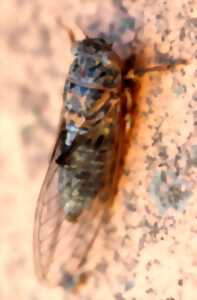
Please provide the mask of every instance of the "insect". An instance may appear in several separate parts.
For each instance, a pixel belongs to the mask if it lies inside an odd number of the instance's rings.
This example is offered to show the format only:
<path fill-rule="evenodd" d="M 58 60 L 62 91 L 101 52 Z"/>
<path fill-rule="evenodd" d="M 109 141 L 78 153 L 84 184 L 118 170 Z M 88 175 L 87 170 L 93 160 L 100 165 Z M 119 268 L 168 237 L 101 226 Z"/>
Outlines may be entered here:
<path fill-rule="evenodd" d="M 102 223 L 115 192 L 115 188 L 118 178 L 118 167 L 121 155 L 121 137 L 124 133 L 124 122 L 122 116 L 122 99 L 121 95 L 123 91 L 123 66 L 121 61 L 112 49 L 112 45 L 108 44 L 103 38 L 86 38 L 84 40 L 75 42 L 72 49 L 74 57 L 65 84 L 63 96 L 63 106 L 57 139 L 49 164 L 48 170 L 42 186 L 38 200 L 35 217 L 34 236 L 34 258 L 36 273 L 39 279 L 51 285 L 74 286 L 78 279 L 82 265 Z"/>
<path fill-rule="evenodd" d="M 129 91 L 124 82 L 124 65 L 112 49 L 112 45 L 108 43 L 102 38 L 88 38 L 75 42 L 71 33 L 71 40 L 73 40 L 73 52 L 74 58 L 70 67 L 63 94 L 63 105 L 57 138 L 38 200 L 35 217 L 34 234 L 34 258 L 36 273 L 40 280 L 50 285 L 61 285 L 65 287 L 73 287 L 78 284 L 83 276 L 83 268 L 89 251 L 99 231 L 100 226 L 106 218 L 114 196 L 119 176 L 119 169 L 121 157 L 123 150 L 123 142 L 127 127 L 125 115 L 125 102 L 130 108 L 132 100 Z M 130 78 L 134 74 L 131 69 Z M 153 67 L 153 71 L 158 69 Z"/>

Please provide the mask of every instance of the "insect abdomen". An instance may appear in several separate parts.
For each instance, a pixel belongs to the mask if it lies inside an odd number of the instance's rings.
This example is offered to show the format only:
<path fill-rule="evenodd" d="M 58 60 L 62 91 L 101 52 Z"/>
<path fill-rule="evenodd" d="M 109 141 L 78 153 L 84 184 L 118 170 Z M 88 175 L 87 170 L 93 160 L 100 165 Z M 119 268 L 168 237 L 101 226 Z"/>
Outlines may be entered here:
<path fill-rule="evenodd" d="M 90 205 L 92 200 L 96 195 L 101 188 L 103 184 L 103 175 L 104 163 L 98 152 L 96 155 L 94 150 L 84 145 L 75 150 L 70 159 L 70 163 L 61 168 L 60 175 L 60 188 L 64 191 L 62 194 L 62 201 L 64 209 L 66 215 L 69 219 L 74 221 L 80 214 L 82 210 Z"/>

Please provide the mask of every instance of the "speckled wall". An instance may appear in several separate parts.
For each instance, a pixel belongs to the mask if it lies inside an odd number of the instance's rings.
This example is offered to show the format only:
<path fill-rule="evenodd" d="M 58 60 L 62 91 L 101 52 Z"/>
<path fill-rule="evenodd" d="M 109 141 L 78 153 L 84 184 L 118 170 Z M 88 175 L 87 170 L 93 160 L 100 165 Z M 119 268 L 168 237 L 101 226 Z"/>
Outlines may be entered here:
<path fill-rule="evenodd" d="M 196 116 L 195 105 L 197 98 L 196 82 L 197 28 L 197 2 L 191 0 L 157 1 L 148 0 L 118 1 L 63 0 L 55 1 L 37 0 L 33 1 L 17 0 L 0 0 L 0 101 L 1 105 L 0 118 L 1 207 L 0 216 L 0 299 L 62 300 L 66 299 L 97 300 L 197 300 L 197 221 L 196 186 L 197 147 L 195 135 Z M 134 123 L 130 139 L 130 145 L 112 213 L 111 222 L 99 234 L 89 254 L 89 264 L 94 266 L 95 270 L 86 284 L 79 291 L 78 295 L 73 295 L 60 289 L 48 289 L 38 283 L 33 272 L 32 251 L 32 242 L 33 220 L 37 197 L 47 165 L 49 154 L 54 141 L 62 100 L 62 91 L 67 70 L 72 58 L 69 39 L 58 20 L 73 28 L 78 38 L 84 37 L 77 25 L 78 23 L 89 36 L 96 36 L 101 33 L 114 42 L 114 48 L 123 59 L 133 53 L 136 57 L 136 68 L 169 64 L 181 59 L 187 60 L 189 64 L 177 66 L 166 71 L 148 73 L 140 78 L 135 99 Z"/>

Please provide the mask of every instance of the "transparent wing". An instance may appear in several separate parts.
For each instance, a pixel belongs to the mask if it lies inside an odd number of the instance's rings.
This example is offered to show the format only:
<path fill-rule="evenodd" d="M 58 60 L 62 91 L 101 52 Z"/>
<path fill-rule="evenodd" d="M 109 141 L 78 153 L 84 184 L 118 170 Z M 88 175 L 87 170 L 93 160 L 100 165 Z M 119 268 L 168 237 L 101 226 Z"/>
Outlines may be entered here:
<path fill-rule="evenodd" d="M 69 222 L 66 218 L 59 198 L 62 192 L 59 188 L 58 181 L 58 173 L 60 166 L 57 165 L 55 161 L 60 156 L 59 141 L 60 139 L 58 138 L 51 158 L 47 172 L 40 193 L 38 200 L 35 217 L 34 232 L 34 260 L 36 273 L 39 279 L 50 285 L 61 285 L 69 287 L 75 284 L 80 273 L 80 271 L 87 257 L 88 252 L 94 239 L 95 239 L 101 224 L 105 204 L 97 199 L 94 200 L 90 208 L 85 210 L 78 219 L 76 223 Z"/>

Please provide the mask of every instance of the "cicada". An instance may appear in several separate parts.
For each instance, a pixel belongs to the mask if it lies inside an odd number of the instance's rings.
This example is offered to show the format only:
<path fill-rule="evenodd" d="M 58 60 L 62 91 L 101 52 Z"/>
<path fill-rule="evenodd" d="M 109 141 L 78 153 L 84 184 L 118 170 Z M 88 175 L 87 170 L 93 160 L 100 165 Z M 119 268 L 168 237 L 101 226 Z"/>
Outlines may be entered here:
<path fill-rule="evenodd" d="M 83 265 L 87 258 L 88 252 L 95 239 L 111 205 L 114 196 L 119 175 L 119 169 L 125 125 L 125 121 L 123 117 L 124 97 L 122 97 L 124 91 L 123 76 L 123 65 L 119 57 L 112 49 L 112 45 L 102 38 L 91 38 L 87 37 L 81 41 L 75 41 L 72 50 L 74 58 L 69 70 L 64 89 L 63 98 L 63 104 L 57 138 L 38 200 L 35 217 L 34 236 L 34 257 L 36 273 L 39 279 L 51 285 L 75 285 L 80 276 Z"/>

